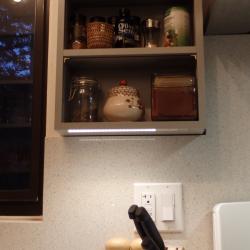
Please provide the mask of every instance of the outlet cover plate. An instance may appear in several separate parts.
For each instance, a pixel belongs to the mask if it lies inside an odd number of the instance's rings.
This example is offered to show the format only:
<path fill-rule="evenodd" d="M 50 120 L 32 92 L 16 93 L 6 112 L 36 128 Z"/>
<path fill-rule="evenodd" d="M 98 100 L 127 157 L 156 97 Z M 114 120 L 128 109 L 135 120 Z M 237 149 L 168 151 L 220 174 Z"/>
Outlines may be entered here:
<path fill-rule="evenodd" d="M 155 222 L 156 226 L 160 232 L 165 233 L 174 233 L 179 232 L 177 233 L 183 232 L 184 228 L 183 221 L 183 208 L 182 187 L 182 183 L 134 183 L 134 204 L 139 205 L 137 206 L 142 206 L 141 201 L 141 197 L 143 193 L 153 193 L 155 196 Z M 170 192 L 174 194 L 174 207 L 175 221 L 162 221 L 161 218 L 163 204 L 162 203 L 161 197 L 165 194 Z"/>

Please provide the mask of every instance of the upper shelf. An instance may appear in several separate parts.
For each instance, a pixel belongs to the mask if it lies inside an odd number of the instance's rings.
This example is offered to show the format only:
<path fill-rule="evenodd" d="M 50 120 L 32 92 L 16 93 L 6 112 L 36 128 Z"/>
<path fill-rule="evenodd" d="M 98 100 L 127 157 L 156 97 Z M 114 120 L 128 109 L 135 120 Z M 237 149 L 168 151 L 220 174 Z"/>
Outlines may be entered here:
<path fill-rule="evenodd" d="M 154 56 L 175 55 L 194 55 L 198 52 L 195 46 L 189 46 L 187 47 L 170 47 L 166 48 L 162 47 L 152 48 L 121 48 L 99 49 L 68 49 L 64 50 L 63 55 L 65 57 L 118 57 L 145 56 Z"/>
<path fill-rule="evenodd" d="M 97 7 L 104 6 L 113 6 L 113 5 L 117 6 L 122 5 L 120 6 L 135 5 L 152 5 L 152 3 L 155 4 L 189 4 L 193 1 L 187 0 L 154 0 L 153 2 L 150 0 L 135 0 L 137 1 L 131 0 L 66 0 L 71 4 L 80 4 L 80 5 L 84 4 L 86 6 L 99 6 Z"/>

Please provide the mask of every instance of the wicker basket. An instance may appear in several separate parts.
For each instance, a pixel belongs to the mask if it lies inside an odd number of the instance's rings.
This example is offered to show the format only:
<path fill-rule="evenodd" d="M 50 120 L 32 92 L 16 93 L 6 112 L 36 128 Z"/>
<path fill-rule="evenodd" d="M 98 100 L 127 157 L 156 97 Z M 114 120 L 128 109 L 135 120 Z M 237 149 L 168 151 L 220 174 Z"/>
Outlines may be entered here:
<path fill-rule="evenodd" d="M 111 48 L 113 44 L 114 34 L 114 29 L 112 25 L 107 23 L 101 22 L 93 22 L 87 24 L 87 47 L 90 48 Z"/>

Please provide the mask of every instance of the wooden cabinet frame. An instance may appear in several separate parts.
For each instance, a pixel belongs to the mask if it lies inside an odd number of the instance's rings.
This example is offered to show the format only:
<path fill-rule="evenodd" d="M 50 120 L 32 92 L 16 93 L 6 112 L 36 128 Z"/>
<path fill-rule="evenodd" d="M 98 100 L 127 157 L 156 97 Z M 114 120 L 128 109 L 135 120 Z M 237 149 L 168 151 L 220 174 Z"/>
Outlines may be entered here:
<path fill-rule="evenodd" d="M 77 50 L 65 49 L 65 37 L 64 33 L 67 29 L 65 28 L 66 0 L 59 1 L 58 11 L 59 15 L 58 20 L 57 61 L 56 97 L 55 118 L 55 130 L 65 136 L 80 135 L 163 135 L 196 134 L 204 134 L 206 130 L 205 127 L 205 94 L 204 71 L 204 50 L 203 27 L 203 12 L 201 0 L 193 0 L 194 32 L 194 45 L 187 47 L 177 47 L 163 48 L 161 47 L 152 49 L 142 48 L 102 49 L 87 49 Z M 198 121 L 163 121 L 157 122 L 153 121 L 137 122 L 118 122 L 120 123 L 110 122 L 78 123 L 65 122 L 63 117 L 64 103 L 63 97 L 64 95 L 64 84 L 65 64 L 68 59 L 72 60 L 76 59 L 80 61 L 93 60 L 103 58 L 105 59 L 110 58 L 116 59 L 127 58 L 150 58 L 148 57 L 160 58 L 164 56 L 166 57 L 175 56 L 193 56 L 196 60 L 196 74 L 198 89 L 199 117 Z M 97 6 L 106 2 L 101 0 L 94 0 L 92 4 L 90 0 L 83 0 L 80 4 L 88 6 L 90 4 Z M 119 1 L 110 0 L 111 4 L 119 3 Z M 168 0 L 169 4 L 175 1 Z"/>

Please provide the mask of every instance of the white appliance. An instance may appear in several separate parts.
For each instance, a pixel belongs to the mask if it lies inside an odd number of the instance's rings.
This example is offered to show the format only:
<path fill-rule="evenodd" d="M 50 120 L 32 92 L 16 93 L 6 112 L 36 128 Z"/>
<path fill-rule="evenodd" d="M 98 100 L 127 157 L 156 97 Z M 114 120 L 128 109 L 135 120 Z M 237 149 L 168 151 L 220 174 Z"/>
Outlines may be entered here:
<path fill-rule="evenodd" d="M 237 202 L 235 203 L 222 203 L 215 206 L 213 212 L 213 220 L 214 242 L 214 250 L 250 250 L 250 202 Z"/>

